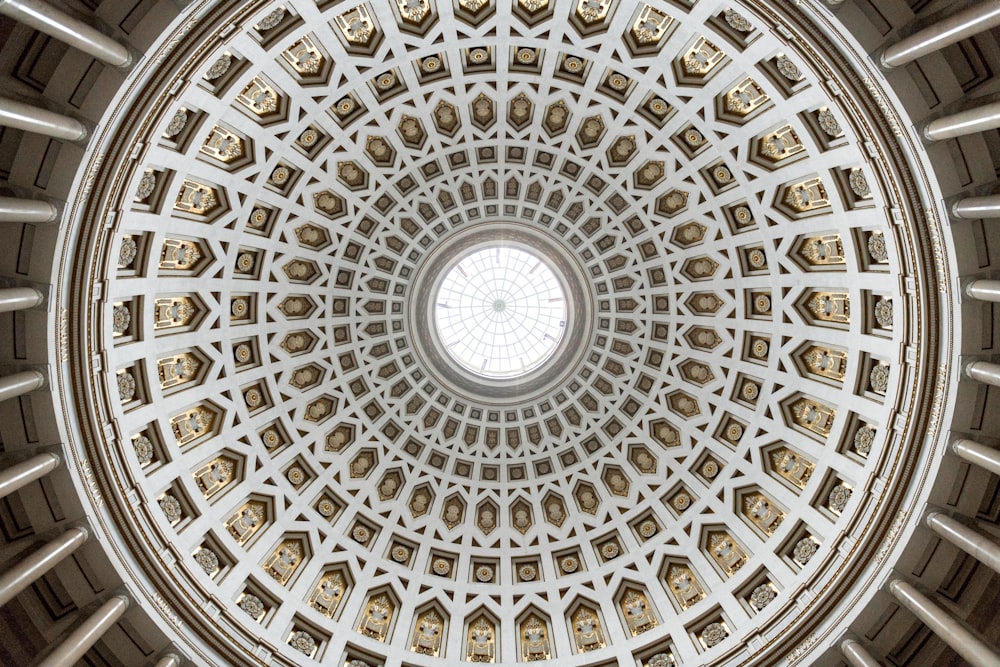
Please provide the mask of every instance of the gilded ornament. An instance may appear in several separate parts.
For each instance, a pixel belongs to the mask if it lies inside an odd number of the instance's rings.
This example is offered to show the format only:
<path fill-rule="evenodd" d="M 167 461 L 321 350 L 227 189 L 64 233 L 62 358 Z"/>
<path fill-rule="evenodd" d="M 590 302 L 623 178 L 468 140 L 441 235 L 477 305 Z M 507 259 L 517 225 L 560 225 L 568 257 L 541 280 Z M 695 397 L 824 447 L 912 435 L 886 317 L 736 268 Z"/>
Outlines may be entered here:
<path fill-rule="evenodd" d="M 157 178 L 155 172 L 150 171 L 146 171 L 140 179 L 137 188 L 135 198 L 139 201 L 143 201 L 149 198 L 154 192 L 157 182 Z"/>
<path fill-rule="evenodd" d="M 883 263 L 888 261 L 888 252 L 884 236 L 882 232 L 874 232 L 869 236 L 867 245 L 870 256 L 877 262 Z"/>
<path fill-rule="evenodd" d="M 210 549 L 202 547 L 193 555 L 196 562 L 206 574 L 211 575 L 219 570 L 220 564 L 217 555 Z"/>
<path fill-rule="evenodd" d="M 718 474 L 720 469 L 718 463 L 711 459 L 704 462 L 701 468 L 701 474 L 708 479 L 714 479 Z"/>
<path fill-rule="evenodd" d="M 871 197 L 871 191 L 863 171 L 859 169 L 853 169 L 849 174 L 848 179 L 849 185 L 853 193 L 858 197 L 863 199 Z"/>
<path fill-rule="evenodd" d="M 120 372 L 117 376 L 117 385 L 119 393 L 119 397 L 122 402 L 127 402 L 135 399 L 136 383 L 135 379 L 131 373 L 127 372 Z"/>
<path fill-rule="evenodd" d="M 515 53 L 515 60 L 522 65 L 533 65 L 537 59 L 539 53 L 535 49 L 524 47 L 519 47 Z"/>
<path fill-rule="evenodd" d="M 119 251 L 118 268 L 127 268 L 133 263 L 136 258 L 138 250 L 137 244 L 134 238 L 127 236 L 122 239 L 121 245 Z"/>
<path fill-rule="evenodd" d="M 655 521 L 648 519 L 639 524 L 638 533 L 645 539 L 648 539 L 658 532 L 658 527 Z"/>
<path fill-rule="evenodd" d="M 560 561 L 560 568 L 565 574 L 570 574 L 576 571 L 579 567 L 579 560 L 574 556 L 565 556 Z"/>
<path fill-rule="evenodd" d="M 654 44 L 660 41 L 667 29 L 673 21 L 673 19 L 646 4 L 631 29 L 632 34 L 636 40 L 641 45 L 645 45 Z"/>
<path fill-rule="evenodd" d="M 300 486 L 305 480 L 305 474 L 302 468 L 298 466 L 291 466 L 286 473 L 286 477 L 293 486 Z"/>
<path fill-rule="evenodd" d="M 670 105 L 665 101 L 658 97 L 654 97 L 646 104 L 646 108 L 657 117 L 662 118 L 670 111 Z"/>
<path fill-rule="evenodd" d="M 318 140 L 320 135 L 314 128 L 308 128 L 300 134 L 297 140 L 298 144 L 305 148 L 313 147 Z"/>
<path fill-rule="evenodd" d="M 744 432 L 743 426 L 735 422 L 731 422 L 727 427 L 725 432 L 727 439 L 733 442 L 738 441 L 742 436 Z"/>
<path fill-rule="evenodd" d="M 537 575 L 537 570 L 535 566 L 530 564 L 522 564 L 518 569 L 518 576 L 521 581 L 533 581 Z"/>
<path fill-rule="evenodd" d="M 269 449 L 271 449 L 281 444 L 282 439 L 278 432 L 274 428 L 269 428 L 262 433 L 261 436 L 263 444 Z"/>
<path fill-rule="evenodd" d="M 728 637 L 728 632 L 725 627 L 721 623 L 715 622 L 706 626 L 702 633 L 702 640 L 708 648 L 714 647 L 723 641 Z"/>
<path fill-rule="evenodd" d="M 138 462 L 142 465 L 146 465 L 153 461 L 154 454 L 154 448 L 152 443 L 148 437 L 144 435 L 139 435 L 133 439 L 133 446 Z"/>
<path fill-rule="evenodd" d="M 259 597 L 251 594 L 245 594 L 240 601 L 238 607 L 253 618 L 257 619 L 264 613 L 265 609 L 263 602 Z"/>
<path fill-rule="evenodd" d="M 883 297 L 875 303 L 874 310 L 876 321 L 880 327 L 887 329 L 891 328 L 893 324 L 893 310 L 891 300 Z"/>
<path fill-rule="evenodd" d="M 689 508 L 692 500 L 689 494 L 681 492 L 672 497 L 670 502 L 674 509 L 679 512 L 682 512 Z"/>
<path fill-rule="evenodd" d="M 491 582 L 494 576 L 494 572 L 492 568 L 486 565 L 481 565 L 476 569 L 475 574 L 476 578 L 479 582 L 486 583 Z"/>
<path fill-rule="evenodd" d="M 188 111 L 182 108 L 175 112 L 168 124 L 164 132 L 164 136 L 168 138 L 173 138 L 180 134 L 184 129 L 188 121 Z"/>
<path fill-rule="evenodd" d="M 869 376 L 870 383 L 872 390 L 883 395 L 888 389 L 890 374 L 889 366 L 882 364 L 876 364 L 871 370 Z"/>
<path fill-rule="evenodd" d="M 252 388 L 244 392 L 244 399 L 248 408 L 253 409 L 259 407 L 263 404 L 263 394 L 258 388 Z"/>
<path fill-rule="evenodd" d="M 627 628 L 633 636 L 637 636 L 653 628 L 658 624 L 646 596 L 641 592 L 629 589 L 619 603 L 626 620 Z"/>
<path fill-rule="evenodd" d="M 817 551 L 819 546 L 815 541 L 810 538 L 801 538 L 796 544 L 793 551 L 793 558 L 798 562 L 804 565 L 810 560 Z"/>
<path fill-rule="evenodd" d="M 856 431 L 853 441 L 855 451 L 863 456 L 867 456 L 870 452 L 875 438 L 876 431 L 872 426 L 865 424 Z"/>
<path fill-rule="evenodd" d="M 259 207 L 253 210 L 249 219 L 249 226 L 256 229 L 262 228 L 266 222 L 269 216 L 267 210 Z"/>
<path fill-rule="evenodd" d="M 433 56 L 429 56 L 419 61 L 420 68 L 424 73 L 429 74 L 436 72 L 441 68 L 442 64 L 440 58 Z"/>
<path fill-rule="evenodd" d="M 624 91 L 627 89 L 630 82 L 629 78 L 619 73 L 613 73 L 607 77 L 607 84 L 613 89 L 620 92 Z"/>
<path fill-rule="evenodd" d="M 666 653 L 658 653 L 653 656 L 646 662 L 645 667 L 675 667 L 675 663 L 671 655 Z"/>
<path fill-rule="evenodd" d="M 843 130 L 833 113 L 829 109 L 823 108 L 817 114 L 817 119 L 820 129 L 829 136 L 835 138 L 843 135 Z"/>
<path fill-rule="evenodd" d="M 726 22 L 731 28 L 740 32 L 750 32 L 754 29 L 752 24 L 744 16 L 732 9 L 726 9 L 723 15 Z"/>
<path fill-rule="evenodd" d="M 240 253 L 237 258 L 236 265 L 236 270 L 242 273 L 247 273 L 251 271 L 254 265 L 255 259 L 254 255 L 250 253 Z"/>
<path fill-rule="evenodd" d="M 772 602 L 776 597 L 777 593 L 770 585 L 763 584 L 756 587 L 752 592 L 750 598 L 751 603 L 757 610 L 762 609 Z"/>
<path fill-rule="evenodd" d="M 250 345 L 243 343 L 241 343 L 234 348 L 234 358 L 237 363 L 241 364 L 249 362 L 252 358 L 252 351 Z"/>
<path fill-rule="evenodd" d="M 249 311 L 249 303 L 247 299 L 242 297 L 232 299 L 231 306 L 231 315 L 237 319 L 245 317 Z"/>
<path fill-rule="evenodd" d="M 305 631 L 296 631 L 289 638 L 288 643 L 294 648 L 307 655 L 312 655 L 316 647 L 315 639 Z"/>
<path fill-rule="evenodd" d="M 573 633 L 578 652 L 586 652 L 602 648 L 606 645 L 600 622 L 596 612 L 586 607 L 581 607 L 573 616 Z"/>
<path fill-rule="evenodd" d="M 172 495 L 167 494 L 159 499 L 158 503 L 168 522 L 173 523 L 179 521 L 182 517 L 183 513 L 181 505 L 178 499 Z"/>
<path fill-rule="evenodd" d="M 614 542 L 608 542 L 601 546 L 600 551 L 603 558 L 609 560 L 616 558 L 620 553 L 620 548 L 618 544 Z"/>
<path fill-rule="evenodd" d="M 450 574 L 451 570 L 451 563 L 447 559 L 441 558 L 436 558 L 432 564 L 432 571 L 439 576 L 446 576 Z"/>
<path fill-rule="evenodd" d="M 216 80 L 228 72 L 233 62 L 232 54 L 224 53 L 214 62 L 206 73 L 204 78 L 210 81 Z"/>
<path fill-rule="evenodd" d="M 829 493 L 827 504 L 832 511 L 839 513 L 845 509 L 852 494 L 852 490 L 844 484 L 838 484 Z"/>
<path fill-rule="evenodd" d="M 780 74 L 790 81 L 795 82 L 800 81 L 803 77 L 802 72 L 794 62 L 785 55 L 781 54 L 775 60 L 775 66 Z"/>
<path fill-rule="evenodd" d="M 317 505 L 317 510 L 324 518 L 331 518 L 336 511 L 336 505 L 329 498 L 323 498 Z"/>
<path fill-rule="evenodd" d="M 271 181 L 276 184 L 281 185 L 287 182 L 291 174 L 290 170 L 282 165 L 275 168 L 272 172 L 270 178 Z"/>

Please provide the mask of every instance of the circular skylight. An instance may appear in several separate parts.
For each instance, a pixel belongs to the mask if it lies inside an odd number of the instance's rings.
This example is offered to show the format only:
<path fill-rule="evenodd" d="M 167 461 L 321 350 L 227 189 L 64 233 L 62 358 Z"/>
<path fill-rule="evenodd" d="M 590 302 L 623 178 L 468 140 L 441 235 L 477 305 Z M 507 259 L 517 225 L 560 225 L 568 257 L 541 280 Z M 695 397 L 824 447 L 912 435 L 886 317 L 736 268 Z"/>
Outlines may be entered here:
<path fill-rule="evenodd" d="M 511 378 L 523 375 L 537 368 L 552 355 L 565 332 L 566 304 L 564 292 L 555 274 L 542 260 L 528 252 L 512 247 L 489 247 L 468 255 L 449 270 L 438 291 L 435 303 L 435 322 L 444 348 L 451 357 L 469 371 L 487 378 Z"/>

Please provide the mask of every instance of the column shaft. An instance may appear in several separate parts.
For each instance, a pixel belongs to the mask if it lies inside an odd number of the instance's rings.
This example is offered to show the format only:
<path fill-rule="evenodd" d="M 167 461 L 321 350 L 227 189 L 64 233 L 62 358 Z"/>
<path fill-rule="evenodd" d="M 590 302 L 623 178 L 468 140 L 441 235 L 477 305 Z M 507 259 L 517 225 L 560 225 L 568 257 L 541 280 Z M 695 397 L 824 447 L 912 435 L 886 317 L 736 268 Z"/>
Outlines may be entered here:
<path fill-rule="evenodd" d="M 899 579 L 895 579 L 888 584 L 890 593 L 958 654 L 975 667 L 996 667 L 1000 662 L 1000 656 L 961 623 L 910 584 Z"/>
<path fill-rule="evenodd" d="M 965 289 L 965 295 L 982 301 L 1000 302 L 1000 280 L 976 280 L 969 283 Z"/>
<path fill-rule="evenodd" d="M 924 135 L 927 140 L 936 141 L 982 132 L 1000 127 L 1000 102 L 994 102 L 953 114 L 932 121 L 924 128 Z"/>
<path fill-rule="evenodd" d="M 956 218 L 963 219 L 996 218 L 1000 217 L 1000 195 L 964 198 L 955 202 L 952 207 L 952 213 Z"/>
<path fill-rule="evenodd" d="M 46 384 L 45 376 L 40 372 L 36 370 L 31 370 L 0 377 L 0 401 L 4 401 L 41 388 Z"/>
<path fill-rule="evenodd" d="M 1000 545 L 968 526 L 940 512 L 930 512 L 925 519 L 925 523 L 936 533 L 978 560 L 982 563 L 996 572 L 1000 573 Z"/>
<path fill-rule="evenodd" d="M 1000 364 L 982 361 L 976 361 L 966 365 L 965 370 L 967 377 L 982 383 L 1000 386 Z"/>
<path fill-rule="evenodd" d="M 13 288 L 0 288 L 0 312 L 7 312 L 32 308 L 43 303 L 45 295 L 39 290 L 29 287 L 15 287 Z"/>
<path fill-rule="evenodd" d="M 854 667 L 881 667 L 881 665 L 860 643 L 852 639 L 845 639 L 840 644 L 841 652 L 847 662 Z"/>
<path fill-rule="evenodd" d="M 974 441 L 967 439 L 957 439 L 952 444 L 952 450 L 960 457 L 969 462 L 977 465 L 996 475 L 1000 475 L 1000 450 L 995 449 Z"/>
<path fill-rule="evenodd" d="M 887 48 L 881 57 L 881 64 L 888 68 L 901 66 L 923 56 L 937 51 L 947 46 L 1000 25 L 1000 0 L 980 0 L 976 5 L 940 20 L 910 36 Z"/>
<path fill-rule="evenodd" d="M 52 453 L 43 453 L 18 463 L 0 472 L 0 499 L 49 473 L 59 465 L 60 457 Z"/>
<path fill-rule="evenodd" d="M 84 139 L 87 135 L 87 128 L 76 119 L 11 99 L 0 97 L 0 126 L 10 127 L 69 141 L 78 141 Z"/>
<path fill-rule="evenodd" d="M 23 199 L 8 197 L 0 197 L 0 222 L 46 223 L 56 221 L 58 214 L 58 209 L 49 202 L 41 200 Z"/>
<path fill-rule="evenodd" d="M 87 531 L 82 528 L 76 527 L 68 530 L 61 535 L 18 562 L 9 570 L 0 575 L 0 606 L 4 605 L 84 543 L 88 537 Z"/>
<path fill-rule="evenodd" d="M 133 59 L 126 47 L 91 26 L 40 0 L 0 0 L 0 13 L 84 52 L 104 62 L 117 67 L 128 67 Z"/>
<path fill-rule="evenodd" d="M 129 605 L 129 599 L 123 595 L 116 595 L 106 601 L 103 605 L 72 632 L 37 667 L 73 667 L 77 662 L 117 621 L 124 613 Z"/>

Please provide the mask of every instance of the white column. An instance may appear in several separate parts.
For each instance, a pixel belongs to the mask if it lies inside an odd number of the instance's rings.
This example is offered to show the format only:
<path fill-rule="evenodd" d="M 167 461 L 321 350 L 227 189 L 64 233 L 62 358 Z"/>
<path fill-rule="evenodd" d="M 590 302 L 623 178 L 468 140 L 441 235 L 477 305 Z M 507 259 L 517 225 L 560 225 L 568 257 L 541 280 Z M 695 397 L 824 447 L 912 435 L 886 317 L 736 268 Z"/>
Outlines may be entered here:
<path fill-rule="evenodd" d="M 50 203 L 42 200 L 24 199 L 8 197 L 0 197 L 0 222 L 46 223 L 56 221 L 58 214 L 58 209 Z"/>
<path fill-rule="evenodd" d="M 163 656 L 153 667 L 181 667 L 182 663 L 180 657 L 173 653 Z"/>
<path fill-rule="evenodd" d="M 0 472 L 0 498 L 3 498 L 33 481 L 42 477 L 58 467 L 61 461 L 60 457 L 53 453 L 41 453 L 29 459 L 20 462 Z"/>
<path fill-rule="evenodd" d="M 964 198 L 957 201 L 952 205 L 952 213 L 954 217 L 961 219 L 1000 218 L 1000 195 L 993 195 L 989 196 Z"/>
<path fill-rule="evenodd" d="M 994 302 L 1000 302 L 1000 280 L 988 280 L 980 279 L 972 281 L 966 285 L 964 291 L 966 295 L 975 299 Z"/>
<path fill-rule="evenodd" d="M 77 526 L 68 530 L 33 553 L 17 562 L 14 566 L 0 576 L 0 606 L 4 605 L 88 540 L 88 532 L 84 529 Z"/>
<path fill-rule="evenodd" d="M 889 584 L 889 591 L 902 605 L 908 609 L 959 655 L 975 667 L 997 667 L 1000 663 L 1000 656 L 971 631 L 910 584 L 899 579 L 894 579 Z"/>
<path fill-rule="evenodd" d="M 35 307 L 44 302 L 45 294 L 39 290 L 31 287 L 14 287 L 12 288 L 0 288 L 0 312 L 7 312 L 19 310 L 23 310 Z"/>
<path fill-rule="evenodd" d="M 881 664 L 858 642 L 849 638 L 840 642 L 840 649 L 842 654 L 847 662 L 854 667 L 881 667 Z"/>
<path fill-rule="evenodd" d="M 36 370 L 31 370 L 0 377 L 0 401 L 7 400 L 29 392 L 37 390 L 45 386 L 46 380 L 45 376 L 40 372 Z"/>
<path fill-rule="evenodd" d="M 70 634 L 65 640 L 40 663 L 37 667 L 73 667 L 77 662 L 117 621 L 124 613 L 129 605 L 129 599 L 124 595 L 117 595 L 112 597 L 107 601 Z"/>
<path fill-rule="evenodd" d="M 976 4 L 951 16 L 936 21 L 931 25 L 887 48 L 881 56 L 881 64 L 888 68 L 901 66 L 923 56 L 937 51 L 947 46 L 1000 25 L 1000 0 L 979 0 Z"/>
<path fill-rule="evenodd" d="M 1000 475 L 1000 450 L 995 449 L 969 439 L 957 439 L 952 443 L 951 447 L 954 453 L 965 460 L 979 466 L 996 475 Z"/>
<path fill-rule="evenodd" d="M 78 141 L 84 139 L 87 135 L 87 129 L 81 122 L 73 118 L 11 99 L 0 97 L 0 126 L 10 127 L 69 141 Z"/>
<path fill-rule="evenodd" d="M 104 62 L 117 67 L 128 67 L 132 61 L 131 55 L 126 47 L 87 24 L 39 0 L 0 0 L 0 13 L 84 52 Z"/>
<path fill-rule="evenodd" d="M 966 376 L 973 380 L 990 385 L 1000 386 L 1000 364 L 982 361 L 975 361 L 965 366 L 965 372 Z"/>
<path fill-rule="evenodd" d="M 1000 574 L 1000 545 L 974 529 L 942 513 L 934 511 L 925 516 L 925 522 L 933 531 L 996 572 Z"/>
<path fill-rule="evenodd" d="M 1000 127 L 1000 102 L 994 102 L 939 118 L 928 123 L 924 130 L 924 135 L 927 140 L 936 141 L 982 132 Z"/>

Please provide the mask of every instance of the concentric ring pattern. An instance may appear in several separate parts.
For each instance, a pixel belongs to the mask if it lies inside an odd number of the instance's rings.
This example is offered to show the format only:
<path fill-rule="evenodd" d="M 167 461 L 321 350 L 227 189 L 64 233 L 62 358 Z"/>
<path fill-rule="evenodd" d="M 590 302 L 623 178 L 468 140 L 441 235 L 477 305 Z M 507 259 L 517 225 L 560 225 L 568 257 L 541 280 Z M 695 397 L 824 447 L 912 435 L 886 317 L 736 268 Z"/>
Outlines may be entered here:
<path fill-rule="evenodd" d="M 553 659 L 563 664 L 726 664 L 758 659 L 795 632 L 847 571 L 882 504 L 887 470 L 921 432 L 897 415 L 897 406 L 928 400 L 916 364 L 930 353 L 920 328 L 930 302 L 924 243 L 914 230 L 903 165 L 885 158 L 892 125 L 843 94 L 860 80 L 804 36 L 801 25 L 759 2 L 474 0 L 347 3 L 283 0 L 227 14 L 194 7 L 191 35 L 163 54 L 173 77 L 137 86 L 122 104 L 141 111 L 143 122 L 122 135 L 88 248 L 77 263 L 107 305 L 83 315 L 102 366 L 90 391 L 105 414 L 109 487 L 131 532 L 139 579 L 183 620 L 195 618 L 205 641 L 232 662 L 413 664 L 511 663 Z M 547 239 L 578 266 L 588 318 L 579 353 L 550 389 L 499 403 L 444 383 L 413 346 L 411 289 L 437 248 L 471 229 L 500 230 L 515 223 Z"/>

